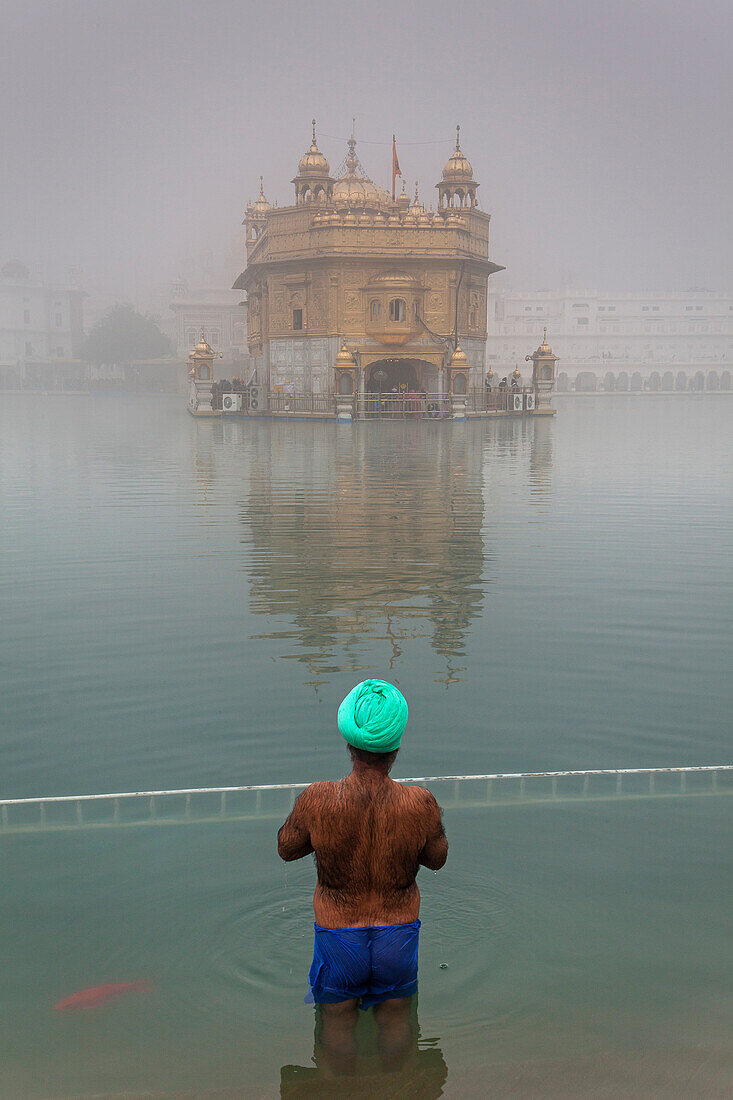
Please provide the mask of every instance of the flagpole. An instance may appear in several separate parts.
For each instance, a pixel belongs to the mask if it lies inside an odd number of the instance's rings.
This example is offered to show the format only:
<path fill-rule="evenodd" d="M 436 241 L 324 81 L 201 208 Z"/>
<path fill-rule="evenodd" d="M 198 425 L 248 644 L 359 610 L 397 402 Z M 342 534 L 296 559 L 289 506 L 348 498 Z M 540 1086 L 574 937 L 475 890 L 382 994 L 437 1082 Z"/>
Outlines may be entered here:
<path fill-rule="evenodd" d="M 392 198 L 393 204 L 396 200 L 396 192 L 395 188 L 396 176 L 398 175 L 402 176 L 402 174 L 397 157 L 396 148 L 396 137 L 393 133 L 393 151 L 392 174 Z"/>

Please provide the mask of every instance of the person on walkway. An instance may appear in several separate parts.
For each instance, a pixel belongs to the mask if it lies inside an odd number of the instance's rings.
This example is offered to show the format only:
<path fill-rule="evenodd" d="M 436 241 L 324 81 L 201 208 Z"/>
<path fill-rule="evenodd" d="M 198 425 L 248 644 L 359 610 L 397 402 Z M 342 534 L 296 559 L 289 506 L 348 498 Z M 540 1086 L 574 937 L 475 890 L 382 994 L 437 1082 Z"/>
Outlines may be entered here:
<path fill-rule="evenodd" d="M 439 806 L 428 789 L 400 784 L 388 778 L 408 720 L 408 706 L 400 691 L 386 680 L 368 679 L 353 688 L 339 706 L 337 725 L 348 745 L 353 765 L 350 775 L 336 782 L 315 782 L 302 792 L 278 834 L 278 854 L 288 862 L 315 853 L 317 883 L 314 896 L 315 946 L 309 977 L 311 999 L 320 1007 L 325 1042 L 347 1057 L 352 1050 L 358 1010 L 372 1007 L 386 1043 L 408 1030 L 410 1000 L 417 988 L 420 895 L 415 877 L 421 865 L 438 871 L 446 862 L 448 848 Z"/>

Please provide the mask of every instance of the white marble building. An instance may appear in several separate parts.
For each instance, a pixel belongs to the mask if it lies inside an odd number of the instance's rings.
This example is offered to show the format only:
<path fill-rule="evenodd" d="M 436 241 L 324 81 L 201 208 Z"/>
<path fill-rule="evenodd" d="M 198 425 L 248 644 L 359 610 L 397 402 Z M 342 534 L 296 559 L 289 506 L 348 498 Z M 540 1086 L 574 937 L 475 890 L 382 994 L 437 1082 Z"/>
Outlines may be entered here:
<path fill-rule="evenodd" d="M 245 308 L 242 303 L 243 293 L 226 288 L 190 286 L 182 281 L 177 281 L 172 288 L 172 298 L 169 307 L 175 317 L 171 333 L 177 357 L 185 360 L 198 341 L 203 325 L 207 340 L 217 355 L 221 355 L 230 377 L 233 366 L 241 370 L 248 357 L 245 323 Z"/>
<path fill-rule="evenodd" d="M 616 294 L 587 290 L 516 292 L 490 286 L 488 309 L 487 361 L 499 377 L 511 372 L 517 362 L 524 376 L 527 372 L 525 357 L 538 344 L 545 326 L 555 354 L 560 358 L 557 367 L 557 390 L 607 390 L 730 390 L 733 367 L 733 294 L 703 291 L 638 294 L 624 293 Z"/>
<path fill-rule="evenodd" d="M 70 283 L 62 284 L 46 282 L 40 272 L 34 274 L 20 261 L 9 261 L 0 270 L 0 388 L 8 390 L 22 388 L 67 389 L 85 385 L 86 369 L 81 360 L 83 333 L 82 290 Z"/>

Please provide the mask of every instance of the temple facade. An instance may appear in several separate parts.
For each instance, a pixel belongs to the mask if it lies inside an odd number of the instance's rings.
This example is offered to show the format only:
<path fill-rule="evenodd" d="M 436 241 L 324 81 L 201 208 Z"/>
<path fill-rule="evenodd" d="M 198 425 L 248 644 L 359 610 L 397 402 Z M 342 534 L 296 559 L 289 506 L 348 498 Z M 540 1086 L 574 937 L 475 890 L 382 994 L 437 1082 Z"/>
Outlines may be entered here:
<path fill-rule="evenodd" d="M 482 390 L 485 372 L 488 277 L 503 268 L 489 259 L 489 214 L 480 209 L 472 166 L 460 147 L 460 127 L 455 148 L 438 181 L 435 213 L 403 190 L 395 198 L 368 176 L 357 157 L 355 137 L 351 137 L 342 170 L 335 175 L 318 147 L 314 122 L 311 146 L 302 157 L 293 181 L 293 203 L 285 208 L 268 203 L 261 180 L 259 199 L 247 206 L 245 220 L 247 264 L 233 286 L 246 293 L 248 346 L 257 383 L 273 396 L 279 393 L 346 397 L 420 388 L 431 394 L 466 394 Z"/>

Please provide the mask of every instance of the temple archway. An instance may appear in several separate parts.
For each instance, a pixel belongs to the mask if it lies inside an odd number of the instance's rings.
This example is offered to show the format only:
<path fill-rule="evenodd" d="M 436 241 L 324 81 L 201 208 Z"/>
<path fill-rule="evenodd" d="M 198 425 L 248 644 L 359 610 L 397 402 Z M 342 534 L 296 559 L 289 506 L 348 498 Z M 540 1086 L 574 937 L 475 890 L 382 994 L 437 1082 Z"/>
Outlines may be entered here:
<path fill-rule="evenodd" d="M 576 392 L 595 392 L 597 388 L 597 379 L 595 373 L 591 371 L 580 372 L 576 375 L 575 386 Z"/>
<path fill-rule="evenodd" d="M 437 369 L 435 365 L 420 359 L 406 358 L 387 358 L 376 361 L 367 367 L 365 373 L 365 388 L 367 392 L 390 392 L 394 389 L 418 389 L 424 386 L 427 392 L 437 392 Z"/>

